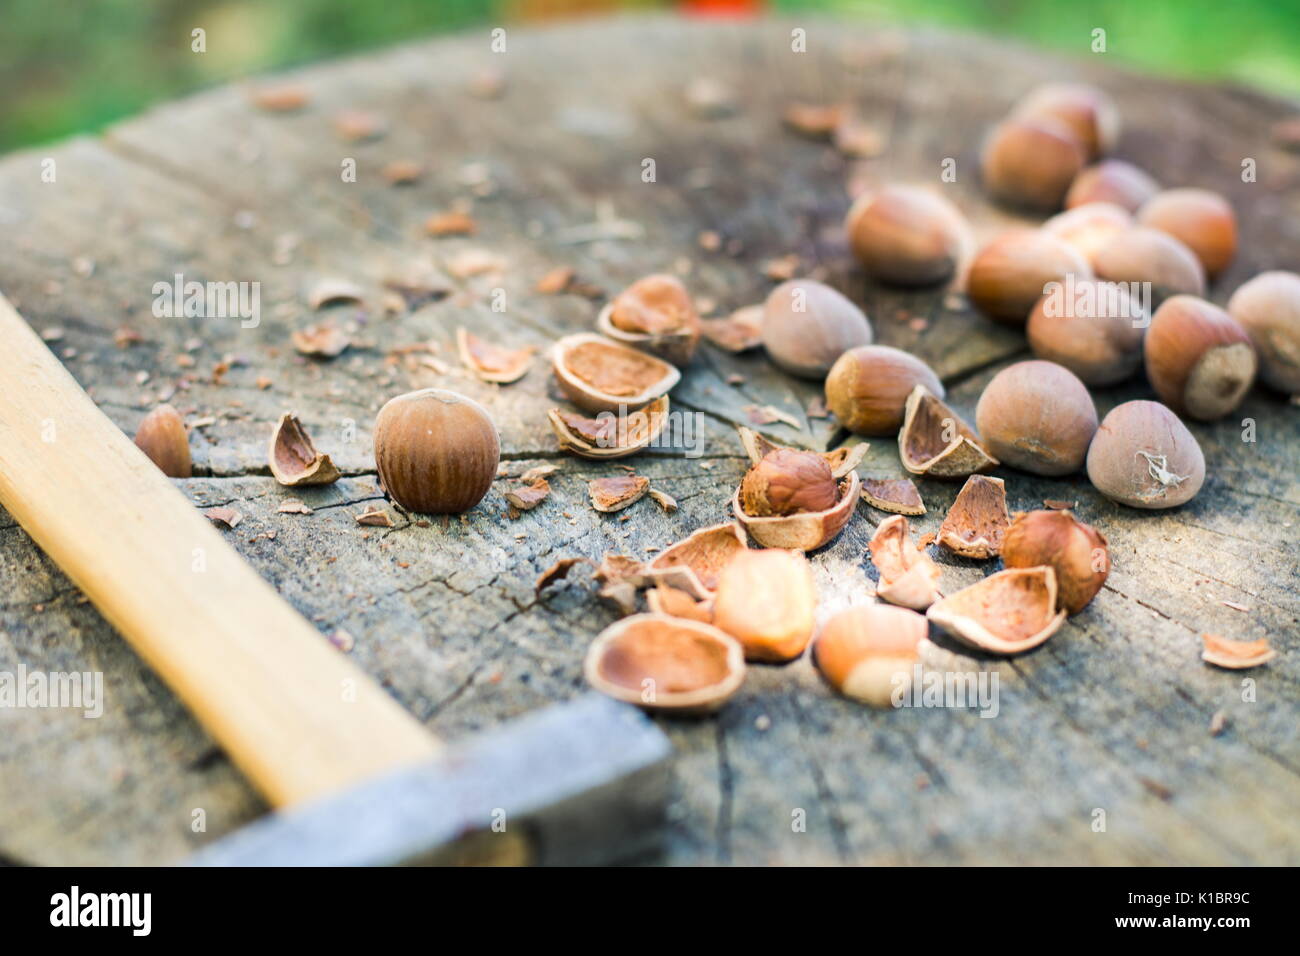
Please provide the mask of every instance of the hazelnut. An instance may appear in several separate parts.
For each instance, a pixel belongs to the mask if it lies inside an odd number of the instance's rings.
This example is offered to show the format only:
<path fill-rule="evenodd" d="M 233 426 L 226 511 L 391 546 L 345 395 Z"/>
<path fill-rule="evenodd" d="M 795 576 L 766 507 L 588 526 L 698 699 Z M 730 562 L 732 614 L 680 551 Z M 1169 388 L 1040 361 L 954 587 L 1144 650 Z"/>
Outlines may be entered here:
<path fill-rule="evenodd" d="M 1089 386 L 1113 385 L 1128 379 L 1142 363 L 1142 345 L 1147 318 L 1139 303 L 1131 298 L 1126 288 L 1112 283 L 1084 279 L 1062 286 L 1062 294 L 1048 294 L 1032 310 L 1026 329 L 1029 344 L 1036 357 L 1056 363 L 1068 369 Z"/>
<path fill-rule="evenodd" d="M 1118 109 L 1112 98 L 1102 90 L 1086 84 L 1050 83 L 1039 87 L 1029 93 L 1013 110 L 1013 115 L 1022 118 L 1051 118 L 1067 126 L 1085 149 L 1089 160 L 1113 152 L 1119 138 L 1121 122 Z"/>
<path fill-rule="evenodd" d="M 484 496 L 495 479 L 500 453 L 497 430 L 486 411 L 474 401 L 451 391 L 431 388 L 396 396 L 379 410 L 374 429 L 374 451 L 380 482 L 393 501 L 410 512 L 436 514 L 461 513 L 475 506 Z"/>
<path fill-rule="evenodd" d="M 982 440 L 991 453 L 1003 463 L 1038 475 L 1055 476 L 1069 474 L 1081 468 L 1097 425 L 1097 416 L 1091 397 L 1083 383 L 1069 370 L 1052 362 L 1033 360 L 1013 364 L 997 374 L 983 391 L 976 409 L 976 425 Z"/>
<path fill-rule="evenodd" d="M 1250 337 L 1258 354 L 1260 379 L 1272 387 L 1288 394 L 1300 394 L 1300 275 L 1291 272 L 1271 271 L 1260 274 L 1237 289 L 1228 303 L 1228 312 L 1244 329 Z"/>
<path fill-rule="evenodd" d="M 269 466 L 273 476 L 280 484 L 291 487 L 298 486 L 327 485 L 337 481 L 341 474 L 327 455 L 317 451 L 310 437 L 296 416 L 285 412 L 273 431 L 268 452 Z"/>
<path fill-rule="evenodd" d="M 791 279 L 774 288 L 764 304 L 763 342 L 774 362 L 788 373 L 804 378 L 821 379 L 846 350 L 871 343 L 874 339 L 871 326 L 861 309 L 835 289 L 811 279 Z"/>
<path fill-rule="evenodd" d="M 144 417 L 134 437 L 134 444 L 167 476 L 173 478 L 189 478 L 192 474 L 192 463 L 186 428 L 180 415 L 172 405 L 163 403 L 155 408 Z"/>
<path fill-rule="evenodd" d="M 793 659 L 802 653 L 813 633 L 816 592 L 810 567 L 804 555 L 796 550 L 740 550 L 722 570 L 714 602 L 714 623 L 741 642 L 747 660 L 778 662 Z"/>
<path fill-rule="evenodd" d="M 598 330 L 610 338 L 653 353 L 678 366 L 688 365 L 701 335 L 701 321 L 691 295 L 676 277 L 666 274 L 654 274 L 638 280 L 620 293 L 602 310 L 597 320 Z"/>
<path fill-rule="evenodd" d="M 707 623 L 653 613 L 629 616 L 608 627 L 595 640 L 588 651 L 583 668 L 590 686 L 613 698 L 651 710 L 671 711 L 679 714 L 706 713 L 717 709 L 741 687 L 746 672 L 742 649 L 734 639 Z"/>
<path fill-rule="evenodd" d="M 1050 218 L 1041 227 L 1044 232 L 1062 240 L 1079 252 L 1091 266 L 1098 251 L 1117 235 L 1133 226 L 1132 215 L 1120 206 L 1105 202 L 1095 202 L 1069 209 Z"/>
<path fill-rule="evenodd" d="M 877 192 L 863 195 L 853 205 L 846 218 L 846 228 L 851 248 L 867 273 L 884 282 L 908 286 L 929 285 L 945 281 L 955 271 L 965 243 L 967 227 L 964 217 L 947 199 L 924 188 L 902 185 L 890 185 Z"/>
<path fill-rule="evenodd" d="M 1200 261 L 1184 243 L 1165 232 L 1142 226 L 1136 226 L 1114 235 L 1095 252 L 1092 264 L 1097 277 L 1117 283 L 1149 283 L 1154 304 L 1158 305 L 1171 295 L 1180 294 L 1203 295 L 1205 288 L 1205 273 Z"/>
<path fill-rule="evenodd" d="M 1005 566 L 1009 568 L 1025 568 L 1049 565 L 1055 570 L 1058 589 L 1057 606 L 1072 615 L 1082 610 L 1100 590 L 1109 572 L 1110 562 L 1107 541 L 1095 528 L 1081 522 L 1068 510 L 1037 510 L 1017 515 L 1004 536 L 1001 554 Z"/>
<path fill-rule="evenodd" d="M 1036 230 L 1013 230 L 992 240 L 979 251 L 972 262 L 967 279 L 967 293 L 973 304 L 990 318 L 1007 325 L 1023 326 L 1036 303 L 1044 294 L 1049 283 L 1062 282 L 1071 274 L 1077 279 L 1092 278 L 1092 271 L 1084 257 L 1061 239 Z"/>
<path fill-rule="evenodd" d="M 1144 352 L 1148 379 L 1160 399 L 1175 412 L 1205 421 L 1218 419 L 1233 411 L 1241 402 L 1253 381 L 1257 367 L 1257 357 L 1247 332 L 1223 310 L 1204 300 L 1190 295 L 1179 295 L 1169 299 L 1155 312 L 1145 338 Z"/>
<path fill-rule="evenodd" d="M 1097 201 L 1113 203 L 1133 214 L 1149 199 L 1160 190 L 1159 184 L 1141 168 L 1122 160 L 1108 159 L 1086 168 L 1079 173 L 1072 184 L 1066 198 L 1066 208 L 1072 208 Z"/>
<path fill-rule="evenodd" d="M 594 334 L 576 334 L 559 339 L 553 350 L 553 367 L 557 382 L 564 394 L 586 412 L 616 412 L 643 407 L 668 392 L 680 379 L 680 372 L 669 363 L 639 350 Z"/>
<path fill-rule="evenodd" d="M 1229 202 L 1218 193 L 1203 189 L 1181 188 L 1160 192 L 1145 203 L 1137 214 L 1139 224 L 1158 229 L 1175 237 L 1188 246 L 1200 260 L 1208 276 L 1212 278 L 1225 269 L 1235 256 L 1237 244 L 1237 228 L 1235 215 Z"/>
<path fill-rule="evenodd" d="M 910 687 L 923 643 L 928 638 L 928 622 L 924 616 L 908 609 L 877 604 L 853 605 L 836 614 L 827 621 L 815 642 L 813 652 L 817 666 L 827 682 L 839 693 L 878 708 L 888 707 Z"/>
<path fill-rule="evenodd" d="M 1070 185 L 1082 168 L 1086 158 L 1084 147 L 1069 127 L 1050 117 L 1011 117 L 997 126 L 986 141 L 981 154 L 981 169 L 984 185 L 993 196 L 1008 204 L 1040 210 L 1059 210 Z"/>
<path fill-rule="evenodd" d="M 559 409 L 550 409 L 548 419 L 562 449 L 584 458 L 602 460 L 621 458 L 637 453 L 652 444 L 658 437 L 668 419 L 670 399 L 665 395 L 653 401 L 649 405 L 618 418 L 609 416 L 593 419 Z"/>
<path fill-rule="evenodd" d="M 1059 629 L 1066 616 L 1065 610 L 1057 610 L 1057 586 L 1055 572 L 1051 566 L 1002 570 L 938 601 L 928 609 L 927 616 L 933 623 L 963 643 L 990 652 L 1008 655 L 1018 654 L 1040 645 Z"/>
<path fill-rule="evenodd" d="M 802 512 L 823 511 L 833 506 L 838 498 L 838 484 L 828 463 L 818 453 L 791 449 L 778 449 L 768 453 L 746 473 L 740 487 L 740 500 L 745 513 L 752 516 L 786 515 Z"/>
<path fill-rule="evenodd" d="M 1088 451 L 1087 474 L 1094 487 L 1111 500 L 1136 508 L 1158 509 L 1178 506 L 1195 497 L 1205 478 L 1205 461 L 1197 441 L 1173 412 L 1157 402 L 1133 401 L 1116 406 L 1102 421 Z"/>
<path fill-rule="evenodd" d="M 941 399 L 944 395 L 944 388 L 935 373 L 919 358 L 893 347 L 867 345 L 848 350 L 833 364 L 825 384 L 826 403 L 842 426 L 857 434 L 890 435 L 897 433 L 904 420 L 906 402 L 915 387 L 921 384 Z"/>

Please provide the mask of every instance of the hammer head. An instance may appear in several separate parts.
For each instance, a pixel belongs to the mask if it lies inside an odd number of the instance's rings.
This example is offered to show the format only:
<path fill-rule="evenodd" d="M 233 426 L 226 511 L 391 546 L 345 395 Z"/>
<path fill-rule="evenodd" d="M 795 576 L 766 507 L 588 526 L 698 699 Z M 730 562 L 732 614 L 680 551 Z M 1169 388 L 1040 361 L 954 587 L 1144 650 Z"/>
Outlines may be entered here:
<path fill-rule="evenodd" d="M 665 813 L 672 748 L 666 736 L 637 709 L 591 694 L 570 703 L 550 707 L 447 750 L 433 760 L 384 775 L 327 798 L 274 813 L 198 852 L 186 863 L 204 866 L 337 866 L 470 863 L 581 865 L 613 862 L 642 854 L 657 845 Z"/>

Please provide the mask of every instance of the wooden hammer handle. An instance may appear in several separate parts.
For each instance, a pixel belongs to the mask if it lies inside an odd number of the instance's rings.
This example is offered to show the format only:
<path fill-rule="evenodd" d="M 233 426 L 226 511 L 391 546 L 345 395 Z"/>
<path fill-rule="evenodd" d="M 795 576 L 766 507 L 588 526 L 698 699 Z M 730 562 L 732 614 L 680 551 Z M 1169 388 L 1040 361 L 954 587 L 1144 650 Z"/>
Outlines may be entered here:
<path fill-rule="evenodd" d="M 7 301 L 0 294 L 0 502 L 185 703 L 260 792 L 275 806 L 303 801 L 435 753 L 439 745 L 429 733 L 276 594 L 195 507 L 96 406 Z"/>

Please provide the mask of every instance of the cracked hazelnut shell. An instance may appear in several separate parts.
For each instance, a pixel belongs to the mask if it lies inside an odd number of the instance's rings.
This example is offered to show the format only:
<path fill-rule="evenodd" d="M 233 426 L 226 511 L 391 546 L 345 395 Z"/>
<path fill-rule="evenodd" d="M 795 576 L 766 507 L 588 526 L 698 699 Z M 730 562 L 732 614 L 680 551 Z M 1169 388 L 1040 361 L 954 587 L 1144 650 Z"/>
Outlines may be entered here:
<path fill-rule="evenodd" d="M 992 470 L 1000 462 L 987 451 L 977 433 L 948 406 L 923 385 L 917 385 L 906 401 L 903 424 L 898 437 L 900 460 L 906 470 L 914 474 L 943 479 L 964 478 L 976 473 Z"/>
<path fill-rule="evenodd" d="M 924 188 L 905 185 L 888 185 L 876 192 L 862 195 L 852 206 L 846 217 L 846 230 L 852 251 L 867 273 L 883 282 L 906 286 L 932 285 L 947 280 L 957 268 L 968 232 L 966 221 L 956 207 L 944 197 Z"/>
<path fill-rule="evenodd" d="M 1137 219 L 1139 224 L 1163 231 L 1182 241 L 1197 256 L 1209 277 L 1213 278 L 1231 263 L 1237 248 L 1237 223 L 1232 207 L 1222 195 L 1208 190 L 1193 188 L 1164 190 L 1145 203 L 1138 212 Z"/>
<path fill-rule="evenodd" d="M 1068 510 L 1037 510 L 1017 515 L 1007 530 L 1002 543 L 1001 554 L 1005 566 L 1009 568 L 1030 568 L 1049 564 L 1055 572 L 1058 590 L 1057 605 L 1071 616 L 1081 611 L 1099 592 L 1109 574 L 1110 562 L 1107 541 L 1094 527 L 1081 522 Z"/>
<path fill-rule="evenodd" d="M 1024 325 L 1049 283 L 1064 282 L 1067 276 L 1074 275 L 1076 279 L 1092 278 L 1092 269 L 1082 255 L 1062 240 L 1038 230 L 1017 229 L 997 237 L 981 248 L 972 262 L 967 277 L 967 294 L 973 304 L 987 316 L 1000 323 L 1018 327 Z"/>
<path fill-rule="evenodd" d="M 590 418 L 560 409 L 551 409 L 548 413 L 548 420 L 561 448 L 584 458 L 596 460 L 609 460 L 630 456 L 648 447 L 657 439 L 667 421 L 669 398 L 665 395 L 623 417 Z"/>
<path fill-rule="evenodd" d="M 1026 327 L 1028 341 L 1035 357 L 1064 366 L 1089 386 L 1114 385 L 1131 377 L 1142 364 L 1142 346 L 1148 318 L 1124 286 L 1096 280 L 1076 280 L 1073 284 L 1074 295 L 1045 295 L 1033 309 Z"/>
<path fill-rule="evenodd" d="M 602 309 L 597 320 L 598 331 L 616 341 L 650 352 L 680 368 L 690 363 L 701 334 L 701 321 L 693 299 L 679 279 L 669 274 L 654 274 L 642 278 L 631 284 Z"/>
<path fill-rule="evenodd" d="M 1112 236 L 1093 256 L 1093 269 L 1098 278 L 1117 283 L 1150 283 L 1152 306 L 1157 306 L 1170 296 L 1178 294 L 1203 295 L 1206 287 L 1205 271 L 1196 255 L 1181 241 L 1162 231 L 1143 226 L 1135 226 Z"/>
<path fill-rule="evenodd" d="M 940 569 L 926 553 L 912 541 L 909 521 L 900 514 L 883 520 L 878 526 L 868 546 L 871 560 L 878 573 L 876 594 L 882 601 L 923 612 L 939 597 Z"/>
<path fill-rule="evenodd" d="M 1040 645 L 1059 629 L 1066 616 L 1065 610 L 1057 611 L 1057 586 L 1055 572 L 1050 566 L 1002 570 L 933 604 L 926 613 L 929 620 L 964 644 L 1004 656 L 1018 654 Z"/>
<path fill-rule="evenodd" d="M 673 544 L 644 565 L 642 572 L 649 579 L 660 585 L 682 590 L 698 601 L 711 599 L 716 590 L 721 572 L 736 555 L 748 548 L 742 529 L 735 521 L 699 529 L 684 539 Z"/>
<path fill-rule="evenodd" d="M 1034 89 L 1019 102 L 1013 111 L 1013 116 L 1054 119 L 1067 127 L 1082 145 L 1089 159 L 1095 159 L 1113 151 L 1119 139 L 1121 123 L 1119 111 L 1113 99 L 1106 93 L 1095 86 L 1077 83 L 1048 83 Z"/>
<path fill-rule="evenodd" d="M 967 480 L 939 528 L 937 542 L 955 554 L 973 559 L 987 559 L 998 555 L 1001 551 L 1003 540 L 1010 523 L 1007 507 L 1004 481 L 999 478 L 982 475 L 973 475 Z"/>
<path fill-rule="evenodd" d="M 188 478 L 192 476 L 192 460 L 188 442 L 188 435 L 182 418 L 172 405 L 164 403 L 151 410 L 142 421 L 134 437 L 134 444 L 169 478 Z"/>
<path fill-rule="evenodd" d="M 530 367 L 535 348 L 531 346 L 515 349 L 507 348 L 490 343 L 474 335 L 463 328 L 457 328 L 458 352 L 463 365 L 474 373 L 482 381 L 503 384 L 513 383 L 523 377 Z"/>
<path fill-rule="evenodd" d="M 818 281 L 804 278 L 788 280 L 772 290 L 765 302 L 762 327 L 763 342 L 772 360 L 786 372 L 799 377 L 813 379 L 822 379 L 841 355 L 852 348 L 873 342 L 872 328 L 864 312 L 840 292 Z"/>
<path fill-rule="evenodd" d="M 638 409 L 668 393 L 680 379 L 680 372 L 668 362 L 634 348 L 594 334 L 576 334 L 560 339 L 555 345 L 552 356 L 554 373 L 559 386 L 566 396 L 582 409 L 589 412 L 619 412 L 621 408 Z"/>
<path fill-rule="evenodd" d="M 684 714 L 706 714 L 720 708 L 742 685 L 746 670 L 741 644 L 717 628 L 701 622 L 654 613 L 629 616 L 604 629 L 589 648 L 584 665 L 584 674 L 591 687 L 613 698 L 647 709 Z"/>
<path fill-rule="evenodd" d="M 1239 287 L 1228 302 L 1228 312 L 1248 334 L 1258 354 L 1260 379 L 1273 388 L 1288 394 L 1300 394 L 1300 276 L 1293 272 L 1269 271 L 1259 275 Z"/>
<path fill-rule="evenodd" d="M 946 393 L 938 377 L 924 361 L 902 350 L 885 346 L 868 345 L 848 350 L 835 362 L 825 382 L 826 403 L 842 426 L 857 434 L 872 435 L 894 435 L 903 424 L 907 399 L 917 385 L 921 385 L 940 398 Z"/>
<path fill-rule="evenodd" d="M 1100 423 L 1087 455 L 1087 474 L 1092 483 L 1103 495 L 1121 504 L 1144 509 L 1160 509 L 1178 506 L 1193 498 L 1202 486 L 1205 476 L 1205 459 L 1197 441 L 1174 413 L 1155 401 L 1131 401 L 1115 407 Z"/>
<path fill-rule="evenodd" d="M 910 686 L 923 644 L 928 638 L 928 623 L 925 616 L 904 608 L 877 604 L 862 604 L 849 607 L 831 617 L 822 628 L 813 647 L 815 662 L 824 679 L 839 693 L 878 708 L 890 707 L 896 693 L 905 693 Z"/>
<path fill-rule="evenodd" d="M 1059 209 L 1071 184 L 1082 168 L 1087 157 L 1083 146 L 1070 128 L 1052 117 L 1024 117 L 1009 117 L 992 130 L 986 140 L 981 153 L 981 172 L 984 186 L 994 197 L 1010 205 L 1044 211 Z"/>
<path fill-rule="evenodd" d="M 1009 365 L 992 379 L 981 396 L 976 409 L 976 425 L 985 446 L 1001 462 L 1034 474 L 1056 476 L 1073 473 L 1082 467 L 1097 426 L 1097 414 L 1087 387 L 1069 370 L 1052 362 L 1033 360 Z"/>
<path fill-rule="evenodd" d="M 281 485 L 290 487 L 324 485 L 331 484 L 339 479 L 340 474 L 328 455 L 317 451 L 310 437 L 296 416 L 285 412 L 273 431 L 268 451 L 268 463 L 273 476 Z"/>
<path fill-rule="evenodd" d="M 388 402 L 378 411 L 374 431 L 374 454 L 381 484 L 392 500 L 409 512 L 436 514 L 463 513 L 476 505 L 486 494 L 496 476 L 500 453 L 498 432 L 487 412 L 477 403 L 452 391 L 430 388 L 399 395 Z"/>
<path fill-rule="evenodd" d="M 716 626 L 740 641 L 748 661 L 782 662 L 798 657 L 806 647 L 813 632 L 816 592 L 810 567 L 802 552 L 778 549 L 740 551 L 722 570 L 714 600 L 714 621 Z"/>
<path fill-rule="evenodd" d="M 1203 648 L 1201 660 L 1219 667 L 1233 670 L 1248 669 L 1267 663 L 1276 657 L 1276 652 L 1269 644 L 1266 638 L 1250 641 L 1230 640 L 1214 634 L 1206 633 L 1202 635 Z"/>
<path fill-rule="evenodd" d="M 1133 214 L 1149 199 L 1160 191 L 1160 186 L 1151 176 L 1137 166 L 1122 160 L 1106 159 L 1082 170 L 1072 183 L 1066 198 L 1066 208 L 1072 208 L 1093 202 L 1104 202 L 1113 203 Z"/>
<path fill-rule="evenodd" d="M 1205 421 L 1217 420 L 1236 409 L 1253 383 L 1258 364 L 1255 351 L 1247 332 L 1222 309 L 1195 296 L 1181 295 L 1169 299 L 1156 310 L 1145 336 L 1144 353 L 1147 377 L 1160 400 L 1178 414 Z"/>

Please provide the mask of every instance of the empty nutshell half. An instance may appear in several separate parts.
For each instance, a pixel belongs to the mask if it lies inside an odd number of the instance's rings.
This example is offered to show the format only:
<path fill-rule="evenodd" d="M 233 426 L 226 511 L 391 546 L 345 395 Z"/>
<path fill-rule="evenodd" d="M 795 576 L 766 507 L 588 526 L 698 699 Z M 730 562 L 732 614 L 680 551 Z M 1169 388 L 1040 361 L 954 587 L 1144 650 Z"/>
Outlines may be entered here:
<path fill-rule="evenodd" d="M 940 527 L 937 540 L 940 545 L 961 556 L 978 559 L 985 559 L 999 555 L 1010 521 L 1006 503 L 1005 485 L 1003 479 L 982 475 L 973 475 L 965 483 Z"/>
<path fill-rule="evenodd" d="M 327 454 L 318 452 L 308 434 L 297 417 L 290 413 L 284 413 L 273 430 L 268 449 L 268 463 L 273 476 L 282 485 L 291 487 L 331 484 L 339 479 L 340 473 Z"/>
<path fill-rule="evenodd" d="M 1230 640 L 1214 634 L 1206 633 L 1202 635 L 1203 648 L 1202 659 L 1206 662 L 1222 668 L 1235 670 L 1252 668 L 1267 663 L 1276 657 L 1276 652 L 1264 638 L 1252 641 L 1244 641 Z"/>
<path fill-rule="evenodd" d="M 909 521 L 900 514 L 880 522 L 869 544 L 869 554 L 878 574 L 876 593 L 881 600 L 917 611 L 923 611 L 939 598 L 940 569 L 934 562 L 912 539 Z"/>
<path fill-rule="evenodd" d="M 597 318 L 597 330 L 605 336 L 630 346 L 650 352 L 680 368 L 689 364 L 701 334 L 701 321 L 693 299 L 679 279 L 669 274 L 653 274 L 637 280 L 621 292 L 602 309 Z"/>
<path fill-rule="evenodd" d="M 925 514 L 926 508 L 918 490 L 910 479 L 886 479 L 864 478 L 861 482 L 861 498 L 874 508 L 894 514 L 913 516 Z"/>
<path fill-rule="evenodd" d="M 669 399 L 665 394 L 644 407 L 618 417 L 612 416 L 590 418 L 560 409 L 551 409 L 548 413 L 548 420 L 562 449 L 584 458 L 598 460 L 616 459 L 632 455 L 650 446 L 660 435 L 668 419 Z"/>
<path fill-rule="evenodd" d="M 813 645 L 813 653 L 816 664 L 824 679 L 839 693 L 878 708 L 888 708 L 910 688 L 915 670 L 928 635 L 928 622 L 924 616 L 908 609 L 877 604 L 853 605 L 837 613 L 826 622 Z"/>
<path fill-rule="evenodd" d="M 672 364 L 642 351 L 597 335 L 582 333 L 561 338 L 556 344 L 552 354 L 554 374 L 561 391 L 579 407 L 588 412 L 616 412 L 640 408 L 668 393 L 680 379 L 680 373 Z"/>
<path fill-rule="evenodd" d="M 919 384 L 908 397 L 904 411 L 904 420 L 898 436 L 900 459 L 905 469 L 914 474 L 943 479 L 956 479 L 991 470 L 1000 463 L 983 446 L 977 433 L 947 405 L 924 386 Z"/>
<path fill-rule="evenodd" d="M 814 628 L 817 597 L 810 567 L 802 552 L 778 549 L 747 550 L 736 554 L 722 570 L 714 600 L 714 624 L 741 642 L 747 660 L 782 662 L 798 657 L 807 645 Z"/>
<path fill-rule="evenodd" d="M 519 348 L 507 348 L 490 343 L 472 334 L 462 327 L 457 329 L 457 341 L 458 351 L 462 364 L 483 381 L 500 384 L 508 384 L 517 381 L 527 373 L 536 349 L 530 345 Z"/>
<path fill-rule="evenodd" d="M 660 585 L 681 590 L 698 601 L 711 599 L 717 587 L 721 572 L 734 557 L 748 547 L 743 531 L 736 522 L 729 522 L 697 530 L 684 539 L 673 544 L 644 565 L 643 571 L 647 578 Z"/>
<path fill-rule="evenodd" d="M 697 600 L 684 590 L 665 585 L 657 585 L 646 592 L 647 606 L 651 612 L 689 619 L 711 624 L 713 620 L 712 600 Z"/>
<path fill-rule="evenodd" d="M 933 604 L 927 612 L 927 617 L 936 625 L 963 643 L 989 652 L 1006 655 L 1023 653 L 1043 643 L 1058 630 L 1067 615 L 1064 610 L 1057 610 L 1057 587 L 1055 573 L 1049 565 L 1034 568 L 1010 569 L 998 572 Z"/>
<path fill-rule="evenodd" d="M 584 676 L 593 688 L 613 698 L 647 709 L 687 715 L 708 713 L 721 707 L 743 684 L 746 668 L 741 644 L 717 628 L 702 622 L 651 613 L 628 616 L 605 629 L 590 646 L 584 664 Z"/>

